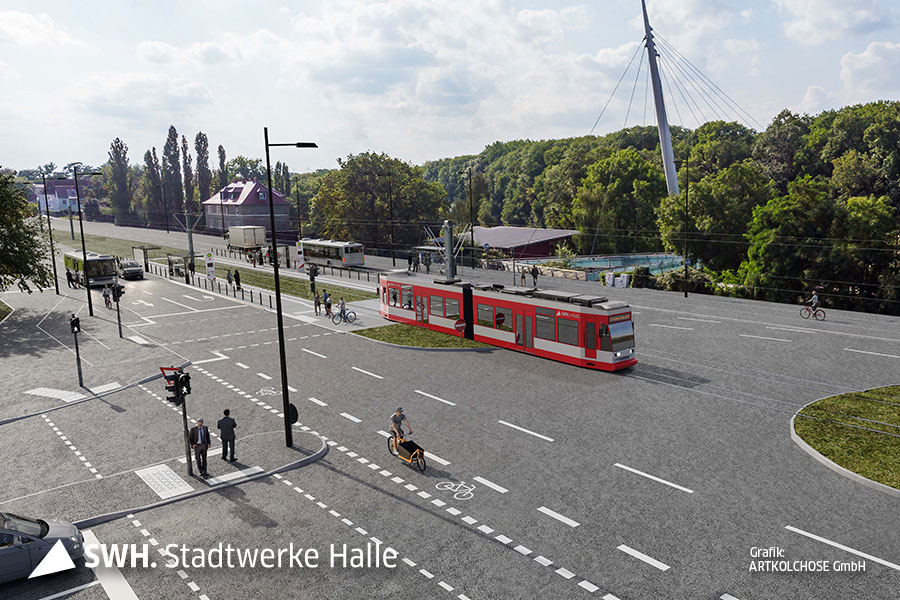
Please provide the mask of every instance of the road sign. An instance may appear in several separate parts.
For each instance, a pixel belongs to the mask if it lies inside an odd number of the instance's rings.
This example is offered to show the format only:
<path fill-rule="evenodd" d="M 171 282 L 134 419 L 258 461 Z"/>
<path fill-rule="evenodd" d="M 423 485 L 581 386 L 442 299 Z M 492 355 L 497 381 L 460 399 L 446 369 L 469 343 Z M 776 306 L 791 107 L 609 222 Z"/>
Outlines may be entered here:
<path fill-rule="evenodd" d="M 463 319 L 459 319 L 455 322 L 454 327 L 455 329 L 460 332 L 464 331 L 466 327 L 466 323 Z"/>
<path fill-rule="evenodd" d="M 292 402 L 289 406 L 289 415 L 291 424 L 297 424 L 299 416 L 298 415 L 298 411 L 295 405 Z"/>
<path fill-rule="evenodd" d="M 505 320 L 505 314 L 501 312 L 497 312 L 495 318 L 495 322 L 496 326 L 499 326 L 503 324 Z"/>
<path fill-rule="evenodd" d="M 206 252 L 206 266 L 207 276 L 206 274 L 208 280 L 215 280 L 215 273 L 213 256 L 212 252 Z"/>

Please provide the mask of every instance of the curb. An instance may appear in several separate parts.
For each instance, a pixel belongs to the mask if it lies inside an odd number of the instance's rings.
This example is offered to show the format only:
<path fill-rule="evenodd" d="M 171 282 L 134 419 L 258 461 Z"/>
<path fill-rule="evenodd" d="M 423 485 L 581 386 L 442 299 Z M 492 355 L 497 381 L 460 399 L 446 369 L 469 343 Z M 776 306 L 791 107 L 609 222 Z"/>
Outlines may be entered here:
<path fill-rule="evenodd" d="M 496 347 L 478 348 L 438 348 L 411 346 L 396 344 L 375 339 L 364 336 L 354 331 L 347 331 L 346 333 L 353 334 L 362 339 L 396 348 L 421 351 L 434 352 L 467 352 L 486 353 L 495 351 Z"/>
<path fill-rule="evenodd" d="M 313 454 L 278 468 L 251 476 L 234 482 L 227 482 L 154 503 L 135 508 L 122 510 L 92 517 L 72 523 L 80 529 L 86 529 L 112 521 L 117 520 L 128 515 L 132 515 L 212 493 L 276 474 L 302 467 L 317 461 L 329 453 L 329 445 L 318 436 L 314 436 L 319 438 L 322 444 L 321 448 Z"/>
<path fill-rule="evenodd" d="M 813 458 L 825 466 L 837 473 L 867 487 L 900 499 L 900 490 L 875 481 L 858 474 L 843 467 L 821 454 L 801 438 L 796 432 L 794 424 L 796 418 L 802 409 L 818 401 L 831 397 L 830 395 L 810 402 L 801 407 L 791 418 L 790 425 L 791 430 L 790 433 L 791 439 L 803 450 Z"/>

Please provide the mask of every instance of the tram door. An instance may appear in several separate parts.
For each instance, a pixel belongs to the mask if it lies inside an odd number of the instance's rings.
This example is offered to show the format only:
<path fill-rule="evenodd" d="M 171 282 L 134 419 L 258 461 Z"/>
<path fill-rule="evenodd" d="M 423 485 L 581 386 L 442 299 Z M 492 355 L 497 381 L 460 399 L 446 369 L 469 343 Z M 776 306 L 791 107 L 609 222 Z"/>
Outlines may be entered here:
<path fill-rule="evenodd" d="M 596 358 L 596 323 L 592 322 L 587 322 L 585 329 L 585 357 L 588 359 Z"/>
<path fill-rule="evenodd" d="M 521 313 L 516 313 L 515 317 L 516 335 L 516 344 L 520 346 L 524 349 L 531 349 L 533 346 L 533 317 L 524 315 Z"/>
<path fill-rule="evenodd" d="M 424 323 L 428 323 L 428 300 L 426 296 L 417 295 L 414 300 L 415 305 L 416 319 L 419 322 Z"/>

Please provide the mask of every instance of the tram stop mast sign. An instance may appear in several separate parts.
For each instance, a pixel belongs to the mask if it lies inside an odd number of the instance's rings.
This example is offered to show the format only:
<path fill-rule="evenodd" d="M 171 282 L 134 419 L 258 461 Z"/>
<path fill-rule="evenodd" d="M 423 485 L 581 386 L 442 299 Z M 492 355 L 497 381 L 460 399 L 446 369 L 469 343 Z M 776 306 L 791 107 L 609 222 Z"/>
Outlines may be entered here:
<path fill-rule="evenodd" d="M 455 329 L 460 332 L 464 331 L 466 327 L 466 323 L 463 319 L 459 319 L 455 322 L 454 327 Z"/>

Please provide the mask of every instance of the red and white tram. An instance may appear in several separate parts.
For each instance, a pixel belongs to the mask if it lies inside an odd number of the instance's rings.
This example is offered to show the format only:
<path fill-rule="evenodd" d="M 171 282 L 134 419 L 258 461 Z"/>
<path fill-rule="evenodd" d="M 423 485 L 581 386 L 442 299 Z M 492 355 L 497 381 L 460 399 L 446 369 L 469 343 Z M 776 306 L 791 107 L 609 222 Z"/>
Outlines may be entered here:
<path fill-rule="evenodd" d="M 603 298 L 566 292 L 459 282 L 443 283 L 403 271 L 379 274 L 380 312 L 387 319 L 419 326 L 501 347 L 593 369 L 613 371 L 631 367 L 636 364 L 633 321 L 630 307 L 624 303 Z"/>

